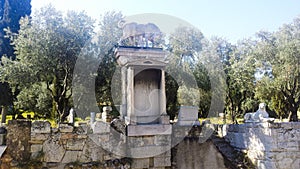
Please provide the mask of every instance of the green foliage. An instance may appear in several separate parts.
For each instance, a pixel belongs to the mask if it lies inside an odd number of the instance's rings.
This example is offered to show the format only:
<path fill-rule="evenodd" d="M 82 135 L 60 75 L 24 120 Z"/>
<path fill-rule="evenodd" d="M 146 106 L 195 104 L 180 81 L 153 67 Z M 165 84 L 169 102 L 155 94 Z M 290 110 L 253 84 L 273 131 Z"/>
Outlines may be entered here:
<path fill-rule="evenodd" d="M 8 81 L 15 91 L 17 89 L 22 91 L 20 98 L 24 99 L 25 93 L 28 92 L 33 91 L 34 84 L 44 83 L 44 89 L 38 89 L 42 91 L 48 90 L 48 95 L 50 95 L 52 100 L 52 112 L 51 117 L 53 118 L 62 119 L 68 108 L 72 104 L 70 98 L 72 94 L 71 85 L 73 71 L 76 59 L 82 48 L 91 37 L 93 33 L 93 25 L 94 21 L 83 12 L 69 12 L 65 17 L 51 6 L 48 6 L 43 8 L 30 18 L 26 17 L 20 21 L 20 30 L 18 35 L 16 38 L 10 31 L 8 34 L 13 41 L 16 50 L 17 60 L 13 61 L 7 59 L 3 59 L 4 68 L 2 69 L 3 79 L 4 80 Z M 46 106 L 39 107 L 36 104 L 36 108 L 41 108 Z M 39 109 L 40 113 L 45 110 Z"/>
<path fill-rule="evenodd" d="M 234 47 L 232 47 L 232 51 L 230 54 L 230 58 L 226 66 L 227 80 L 228 89 L 227 106 L 227 111 L 232 115 L 232 119 L 234 122 L 236 117 L 242 117 L 247 112 L 252 110 L 252 107 L 255 107 L 256 102 L 254 98 L 255 76 L 255 59 L 251 56 L 252 48 L 251 44 L 253 43 L 249 40 L 245 40 L 240 42 Z"/>
<path fill-rule="evenodd" d="M 180 86 L 178 89 L 178 101 L 180 105 L 189 106 L 198 106 L 199 102 L 198 104 L 199 99 L 200 95 L 199 97 L 199 91 L 197 89 L 193 88 L 188 88 L 185 86 Z"/>
<path fill-rule="evenodd" d="M 199 98 L 200 100 L 199 92 L 196 88 L 197 82 L 195 82 L 195 78 L 193 75 L 193 70 L 195 66 L 195 61 L 197 60 L 197 56 L 202 49 L 202 44 L 203 36 L 202 32 L 194 28 L 181 26 L 176 29 L 168 38 L 169 44 L 163 45 L 168 47 L 167 49 L 171 54 L 169 57 L 169 65 L 166 71 L 166 88 L 167 108 L 167 112 L 171 119 L 172 119 L 177 115 L 179 103 L 177 102 L 181 102 L 181 104 L 198 106 Z M 183 88 L 193 89 L 194 93 Z M 179 86 L 182 88 L 178 91 Z"/>
<path fill-rule="evenodd" d="M 202 32 L 195 28 L 182 26 L 176 29 L 174 33 L 170 35 L 169 40 L 169 49 L 168 49 L 173 55 L 173 56 L 172 60 L 175 61 L 175 64 L 180 66 L 183 67 L 191 68 L 196 59 L 196 55 L 202 50 L 202 41 L 204 37 L 202 33 Z"/>
<path fill-rule="evenodd" d="M 51 114 L 52 103 L 51 96 L 49 92 L 46 87 L 46 83 L 36 83 L 32 85 L 33 86 L 23 88 L 17 97 L 17 101 L 15 103 L 15 108 L 18 109 L 22 109 L 26 111 L 30 111 L 37 112 L 36 116 L 40 117 L 41 118 L 50 118 Z"/>
<path fill-rule="evenodd" d="M 199 87 L 199 95 L 200 99 L 199 108 L 199 117 L 207 117 L 210 108 L 211 98 L 211 87 L 210 80 L 207 69 L 205 67 L 201 62 L 198 62 L 195 66 L 194 71 L 193 69 L 193 74 L 197 82 L 197 86 Z"/>
<path fill-rule="evenodd" d="M 23 1 L 17 0 L 0 0 L 0 58 L 4 55 L 15 58 L 14 57 L 14 51 L 13 46 L 10 45 L 10 39 L 6 37 L 5 36 L 5 29 L 9 28 L 10 32 L 17 33 L 20 27 L 19 20 L 23 17 L 27 16 L 31 14 L 31 0 L 21 0 Z"/>
<path fill-rule="evenodd" d="M 263 70 L 263 72 L 268 72 L 263 74 L 264 77 L 258 81 L 256 92 L 256 97 L 262 100 L 266 99 L 270 101 L 270 108 L 277 112 L 280 117 L 287 117 L 291 112 L 291 121 L 298 121 L 297 112 L 300 106 L 300 36 L 300 18 L 296 18 L 292 23 L 284 25 L 276 32 L 271 33 L 269 32 L 258 32 L 258 39 L 255 54 L 257 60 L 260 64 L 260 70 Z"/>
<path fill-rule="evenodd" d="M 205 39 L 201 31 L 188 27 L 179 27 L 170 35 L 168 40 L 160 39 L 161 43 L 170 42 L 164 45 L 171 54 L 169 58 L 169 65 L 166 70 L 166 86 L 167 112 L 173 119 L 178 111 L 179 104 L 199 106 L 199 117 L 206 117 L 211 113 L 215 114 L 225 112 L 224 120 L 230 121 L 225 117 L 231 117 L 230 122 L 236 123 L 238 117 L 242 117 L 246 112 L 255 111 L 259 102 L 265 102 L 271 110 L 276 112 L 279 117 L 287 118 L 291 111 L 291 121 L 297 121 L 297 113 L 300 103 L 300 18 L 296 18 L 292 23 L 285 25 L 276 32 L 259 32 L 257 41 L 245 39 L 234 45 L 223 39 L 216 37 Z M 43 8 L 30 17 L 25 17 L 20 20 L 20 25 L 16 23 L 20 17 L 30 13 L 30 1 L 26 0 L 24 9 L 12 14 L 10 10 L 22 4 L 12 0 L 0 0 L 0 16 L 1 30 L 0 35 L 1 55 L 13 56 L 2 45 L 10 41 L 15 49 L 16 60 L 3 57 L 1 61 L 0 76 L 1 83 L 0 90 L 1 95 L 0 104 L 7 106 L 13 104 L 12 95 L 16 94 L 15 108 L 35 112 L 41 117 L 57 118 L 63 120 L 69 107 L 74 106 L 71 97 L 73 93 L 72 87 L 73 72 L 76 61 L 81 54 L 86 62 L 94 62 L 101 61 L 97 69 L 97 75 L 90 75 L 89 79 L 96 77 L 95 86 L 98 107 L 109 105 L 113 106 L 114 115 L 118 115 L 115 105 L 120 104 L 120 81 L 112 81 L 120 78 L 120 70 L 117 66 L 114 56 L 114 48 L 123 33 L 117 24 L 124 18 L 121 12 L 108 12 L 103 15 L 99 24 L 100 31 L 95 34 L 93 25 L 94 21 L 83 12 L 70 11 L 65 15 L 50 6 Z M 83 84 L 89 82 L 84 80 L 82 86 L 77 86 L 76 90 L 84 94 L 87 90 Z M 92 36 L 97 35 L 89 47 L 87 44 Z M 4 39 L 3 28 L 8 27 L 5 32 L 10 39 Z M 8 22 L 10 18 L 18 18 L 12 22 Z M 75 101 L 80 102 L 81 96 Z M 9 93 L 9 87 L 13 89 Z M 88 107 L 90 103 L 83 105 Z M 76 107 L 83 110 L 83 107 Z"/>
<path fill-rule="evenodd" d="M 99 46 L 101 50 L 99 55 L 101 59 L 100 64 L 98 68 L 96 80 L 96 98 L 99 105 L 97 106 L 110 105 L 114 105 L 112 98 L 112 88 L 111 90 L 112 84 L 112 79 L 115 73 L 118 73 L 120 70 L 116 68 L 117 64 L 114 55 L 114 48 L 119 40 L 122 34 L 122 30 L 118 26 L 119 21 L 123 19 L 124 16 L 119 12 L 108 12 L 103 15 L 99 24 L 100 26 L 100 30 L 98 34 L 98 38 Z M 115 85 L 121 81 L 116 81 Z M 114 88 L 118 86 L 113 86 Z"/>
<path fill-rule="evenodd" d="M 26 15 L 30 15 L 31 11 L 31 6 L 30 4 L 31 0 L 25 0 L 21 1 L 17 0 L 0 0 L 0 59 L 2 58 L 2 56 L 10 57 L 13 59 L 15 58 L 13 46 L 9 43 L 11 43 L 10 39 L 6 36 L 6 34 L 5 30 L 9 29 L 11 32 L 16 33 L 18 32 L 20 26 L 19 22 L 20 18 L 25 16 Z M 8 83 L 6 82 L 1 82 L 1 79 L 0 81 L 0 105 L 2 108 L 2 117 L 3 121 L 1 122 L 5 122 L 5 117 L 7 112 L 8 106 L 13 104 L 12 101 L 13 103 L 14 96 Z M 2 64 L 0 60 L 0 62 L 0 66 L 1 68 Z"/>

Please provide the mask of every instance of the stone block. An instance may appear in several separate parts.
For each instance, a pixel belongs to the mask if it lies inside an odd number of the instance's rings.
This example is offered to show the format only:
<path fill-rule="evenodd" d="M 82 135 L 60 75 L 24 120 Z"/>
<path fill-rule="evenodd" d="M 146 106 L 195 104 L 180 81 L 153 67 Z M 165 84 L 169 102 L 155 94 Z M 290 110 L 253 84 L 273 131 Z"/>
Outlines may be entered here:
<path fill-rule="evenodd" d="M 282 122 L 281 124 L 281 128 L 286 129 L 284 130 L 293 129 L 294 126 L 292 124 L 294 123 L 290 122 Z"/>
<path fill-rule="evenodd" d="M 168 150 L 163 153 L 158 155 L 157 157 L 171 157 L 171 150 Z"/>
<path fill-rule="evenodd" d="M 65 164 L 67 163 L 74 162 L 78 161 L 78 158 L 81 152 L 79 151 L 66 151 L 64 156 L 61 162 L 61 163 Z"/>
<path fill-rule="evenodd" d="M 97 121 L 92 124 L 92 129 L 94 134 L 109 133 L 110 131 L 110 126 L 109 124 L 102 121 Z"/>
<path fill-rule="evenodd" d="M 85 144 L 85 139 L 69 139 L 68 141 L 67 139 L 66 150 L 70 150 L 74 151 L 76 150 L 80 151 L 84 149 L 83 148 Z"/>
<path fill-rule="evenodd" d="M 65 149 L 64 149 L 63 145 L 59 144 L 58 143 L 56 139 L 51 139 L 46 141 L 45 141 L 43 145 L 43 152 L 45 153 L 44 158 L 45 162 L 61 162 L 62 158 L 63 158 L 65 153 Z"/>
<path fill-rule="evenodd" d="M 31 155 L 31 159 L 35 159 L 40 158 L 42 154 L 43 146 L 42 144 L 38 144 L 36 145 L 31 145 L 31 150 L 30 151 Z"/>
<path fill-rule="evenodd" d="M 179 112 L 178 117 L 178 121 L 193 121 L 198 120 L 198 107 L 188 106 L 181 106 Z"/>
<path fill-rule="evenodd" d="M 74 128 L 73 126 L 66 124 L 60 124 L 59 127 L 59 131 L 62 133 L 68 133 L 73 132 Z"/>
<path fill-rule="evenodd" d="M 300 129 L 300 123 L 292 123 L 292 128 L 295 129 Z"/>
<path fill-rule="evenodd" d="M 141 158 L 148 157 L 157 156 L 167 151 L 171 150 L 171 146 L 169 145 L 167 146 L 148 146 L 136 147 L 132 147 L 129 149 L 130 153 L 131 156 L 135 158 Z"/>
<path fill-rule="evenodd" d="M 167 115 L 164 115 L 160 116 L 160 122 L 158 123 L 163 124 L 170 124 L 170 117 Z"/>
<path fill-rule="evenodd" d="M 52 133 L 55 133 L 59 132 L 59 128 L 55 127 L 57 128 L 53 128 L 51 129 Z"/>
<path fill-rule="evenodd" d="M 189 121 L 185 120 L 178 120 L 176 124 L 176 125 L 183 126 L 194 126 L 195 125 L 199 126 L 200 124 L 201 123 L 197 120 L 193 120 Z"/>
<path fill-rule="evenodd" d="M 299 145 L 298 141 L 285 141 L 287 142 L 282 142 L 278 143 L 278 147 L 279 149 L 283 149 L 287 151 L 299 151 L 299 147 L 298 143 Z"/>
<path fill-rule="evenodd" d="M 48 139 L 50 135 L 51 134 L 37 133 L 31 133 L 31 141 L 44 141 Z"/>
<path fill-rule="evenodd" d="M 286 152 L 276 152 L 275 155 L 275 159 L 279 161 L 283 160 L 286 156 Z"/>
<path fill-rule="evenodd" d="M 109 134 L 105 134 L 101 135 L 98 135 L 98 139 L 100 143 L 109 142 L 110 141 L 110 137 Z"/>
<path fill-rule="evenodd" d="M 51 133 L 51 126 L 50 122 L 46 121 L 34 121 L 32 124 L 31 129 L 31 133 Z"/>
<path fill-rule="evenodd" d="M 292 160 L 294 159 L 289 158 L 285 158 L 279 162 L 278 163 L 278 168 L 281 169 L 290 169 L 294 161 Z"/>
<path fill-rule="evenodd" d="M 171 145 L 171 135 L 158 135 L 154 136 L 154 144 L 157 145 Z"/>
<path fill-rule="evenodd" d="M 245 149 L 249 146 L 248 143 L 249 143 L 247 139 L 249 138 L 245 137 L 246 134 L 244 133 L 238 133 L 230 132 L 228 133 L 227 134 L 225 138 L 226 140 L 227 141 L 234 147 L 241 149 Z"/>
<path fill-rule="evenodd" d="M 171 157 L 154 157 L 154 167 L 164 167 L 171 166 Z"/>
<path fill-rule="evenodd" d="M 257 163 L 257 167 L 260 169 L 276 169 L 276 163 L 271 161 L 266 161 L 258 160 Z"/>
<path fill-rule="evenodd" d="M 177 138 L 182 139 L 189 134 L 190 129 L 191 131 L 192 126 L 185 126 L 173 125 L 172 128 L 173 129 L 172 133 L 173 137 Z"/>
<path fill-rule="evenodd" d="M 294 169 L 299 169 L 300 167 L 300 159 L 298 158 L 297 160 L 296 158 L 292 164 L 291 168 Z"/>
<path fill-rule="evenodd" d="M 31 150 L 30 151 L 31 153 L 36 152 L 42 151 L 43 147 L 43 145 L 39 144 L 35 144 L 37 145 L 31 145 Z"/>
<path fill-rule="evenodd" d="M 131 167 L 132 169 L 136 169 L 149 168 L 150 166 L 150 159 L 148 158 L 136 158 L 132 159 L 132 162 Z"/>
<path fill-rule="evenodd" d="M 128 137 L 127 139 L 128 145 L 132 147 L 136 147 L 147 146 L 154 145 L 155 136 L 139 136 L 137 137 Z"/>
<path fill-rule="evenodd" d="M 127 128 L 127 135 L 130 136 L 138 136 L 155 135 L 170 135 L 172 132 L 172 125 L 170 125 L 164 124 L 166 125 L 158 124 L 153 124 L 149 125 L 128 125 Z"/>

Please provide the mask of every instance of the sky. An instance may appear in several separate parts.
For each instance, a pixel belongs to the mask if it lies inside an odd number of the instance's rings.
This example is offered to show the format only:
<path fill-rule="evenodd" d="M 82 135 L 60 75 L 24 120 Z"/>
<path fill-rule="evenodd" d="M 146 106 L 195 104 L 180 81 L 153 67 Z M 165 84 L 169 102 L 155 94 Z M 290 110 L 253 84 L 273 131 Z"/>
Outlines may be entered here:
<path fill-rule="evenodd" d="M 287 24 L 292 22 L 295 17 L 300 17 L 300 0 L 147 0 L 149 1 L 141 0 L 32 0 L 32 8 L 33 12 L 46 4 L 52 3 L 58 10 L 65 11 L 69 10 L 86 11 L 87 14 L 96 19 L 99 19 L 101 15 L 109 11 L 121 11 L 126 16 L 148 13 L 154 13 L 170 15 L 181 19 L 189 23 L 197 28 L 208 38 L 215 36 L 221 37 L 226 39 L 232 43 L 234 43 L 245 38 L 254 37 L 256 32 L 263 30 L 266 31 L 277 31 L 283 24 Z"/>

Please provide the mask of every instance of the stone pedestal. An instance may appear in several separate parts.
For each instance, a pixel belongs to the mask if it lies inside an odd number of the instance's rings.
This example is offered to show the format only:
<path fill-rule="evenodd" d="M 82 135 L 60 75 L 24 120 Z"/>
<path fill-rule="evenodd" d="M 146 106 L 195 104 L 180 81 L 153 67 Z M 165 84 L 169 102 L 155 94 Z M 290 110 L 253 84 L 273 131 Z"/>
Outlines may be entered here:
<path fill-rule="evenodd" d="M 200 123 L 198 119 L 198 107 L 188 106 L 181 106 L 179 111 L 178 120 L 177 124 L 183 126 L 187 126 L 200 125 Z"/>

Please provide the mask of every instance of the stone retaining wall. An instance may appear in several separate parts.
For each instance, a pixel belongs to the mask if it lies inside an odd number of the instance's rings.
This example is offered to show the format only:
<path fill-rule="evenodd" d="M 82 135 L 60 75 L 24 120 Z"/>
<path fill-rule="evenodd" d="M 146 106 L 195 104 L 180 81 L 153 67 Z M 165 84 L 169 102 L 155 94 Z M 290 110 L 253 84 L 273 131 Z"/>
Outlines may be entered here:
<path fill-rule="evenodd" d="M 116 155 L 113 150 L 126 154 L 128 144 L 133 144 L 135 148 L 159 147 L 163 147 L 166 142 L 171 142 L 166 140 L 171 140 L 170 136 L 142 136 L 138 138 L 138 142 L 134 141 L 132 142 L 130 139 L 123 135 L 118 134 L 109 127 L 109 123 L 98 121 L 91 127 L 85 124 L 78 127 L 74 127 L 67 124 L 62 124 L 57 128 L 52 128 L 49 122 L 45 121 L 36 121 L 32 123 L 29 121 L 23 120 L 25 121 L 11 121 L 8 125 L 7 150 L 1 160 L 2 162 L 1 166 L 7 166 L 7 168 L 23 165 L 30 161 L 41 164 L 44 167 L 53 168 L 71 168 L 75 164 L 81 167 L 90 167 L 94 166 L 98 168 L 144 168 L 163 169 L 167 166 L 171 166 L 171 156 L 170 145 L 168 145 L 168 151 L 149 158 L 127 158 L 126 156 Z M 142 153 L 146 153 L 149 151 L 145 151 Z"/>
<path fill-rule="evenodd" d="M 300 123 L 295 122 L 279 123 L 270 123 L 267 122 L 263 123 L 248 123 L 237 125 L 226 125 L 222 126 L 221 133 L 230 144 L 232 146 L 237 149 L 241 151 L 245 151 L 247 155 L 258 168 L 263 169 L 296 169 L 300 168 Z"/>

